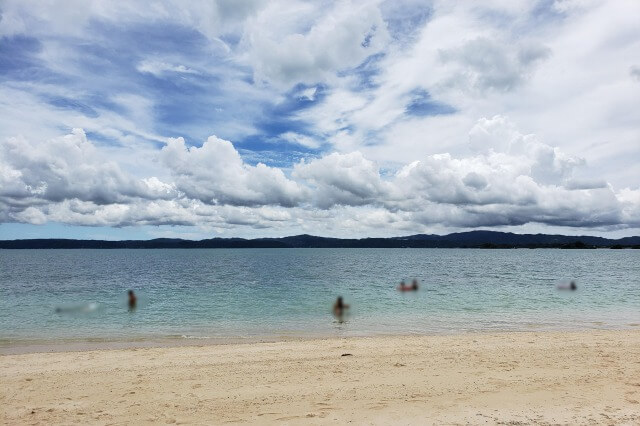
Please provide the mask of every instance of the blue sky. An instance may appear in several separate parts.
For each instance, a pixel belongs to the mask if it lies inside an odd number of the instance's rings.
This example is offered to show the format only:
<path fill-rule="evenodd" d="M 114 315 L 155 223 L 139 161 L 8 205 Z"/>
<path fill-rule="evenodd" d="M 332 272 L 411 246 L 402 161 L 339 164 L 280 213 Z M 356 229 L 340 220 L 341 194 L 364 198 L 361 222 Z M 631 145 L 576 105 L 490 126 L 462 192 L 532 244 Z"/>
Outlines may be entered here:
<path fill-rule="evenodd" d="M 640 157 L 640 29 L 640 4 L 629 1 L 490 1 L 486 2 L 392 1 L 325 2 L 285 1 L 130 2 L 123 4 L 88 1 L 56 3 L 4 0 L 0 10 L 0 238 L 58 237 L 119 239 L 164 237 L 271 236 L 305 233 L 336 236 L 382 236 L 481 229 L 617 236 L 637 234 L 640 223 L 640 182 L 637 164 Z"/>

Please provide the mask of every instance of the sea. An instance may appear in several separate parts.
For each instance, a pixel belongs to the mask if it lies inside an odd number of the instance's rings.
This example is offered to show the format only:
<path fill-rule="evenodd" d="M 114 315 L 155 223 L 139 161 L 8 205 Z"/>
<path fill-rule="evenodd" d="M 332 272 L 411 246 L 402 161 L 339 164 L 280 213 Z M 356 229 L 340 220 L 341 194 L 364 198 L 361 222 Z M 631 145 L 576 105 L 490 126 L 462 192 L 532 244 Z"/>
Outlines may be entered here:
<path fill-rule="evenodd" d="M 479 332 L 614 329 L 640 329 L 640 250 L 482 249 L 339 249 L 176 249 L 68 250 L 0 250 L 0 348 L 32 344 L 71 344 L 75 342 L 139 342 L 148 340 L 199 341 L 215 343 L 322 337 L 389 335 L 422 335 Z M 350 306 L 345 317 L 335 318 L 331 307 L 339 295 Z M 401 292 L 396 289 L 402 279 L 409 283 L 415 278 L 420 284 L 417 292 Z M 128 309 L 127 290 L 133 290 L 139 299 L 135 309 Z M 559 289 L 573 280 L 577 285 L 576 291 Z"/>

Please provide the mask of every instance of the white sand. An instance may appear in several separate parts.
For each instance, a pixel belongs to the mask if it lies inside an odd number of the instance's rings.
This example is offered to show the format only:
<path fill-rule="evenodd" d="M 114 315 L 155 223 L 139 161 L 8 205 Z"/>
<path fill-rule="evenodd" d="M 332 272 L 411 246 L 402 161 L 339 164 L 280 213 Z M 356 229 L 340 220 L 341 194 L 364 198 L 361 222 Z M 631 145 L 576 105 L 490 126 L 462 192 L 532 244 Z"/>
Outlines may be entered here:
<path fill-rule="evenodd" d="M 352 422 L 356 424 L 489 424 L 500 422 L 511 424 L 585 424 L 640 424 L 640 331 L 588 331 L 584 332 L 478 334 L 455 336 L 393 337 L 357 338 L 208 346 L 109 350 L 57 353 L 40 353 L 0 356 L 0 420 L 6 424 L 100 424 L 183 423 L 216 424 L 231 422 L 305 424 Z"/>

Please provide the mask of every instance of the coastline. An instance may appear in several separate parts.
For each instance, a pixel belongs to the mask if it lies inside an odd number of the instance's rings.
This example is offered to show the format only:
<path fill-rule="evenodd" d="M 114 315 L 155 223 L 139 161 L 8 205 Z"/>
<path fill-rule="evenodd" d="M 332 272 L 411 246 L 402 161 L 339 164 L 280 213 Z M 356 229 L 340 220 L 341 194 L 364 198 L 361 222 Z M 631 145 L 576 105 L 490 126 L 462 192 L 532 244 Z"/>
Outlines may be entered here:
<path fill-rule="evenodd" d="M 38 339 L 0 339 L 0 355 L 17 355 L 35 353 L 50 353 L 159 348 L 252 344 L 344 339 L 377 338 L 429 337 L 498 335 L 508 333 L 576 333 L 596 331 L 640 331 L 640 323 L 632 322 L 617 324 L 608 324 L 598 321 L 592 321 L 588 327 L 584 324 L 559 327 L 549 327 L 542 324 L 531 324 L 525 328 L 499 329 L 465 329 L 456 331 L 448 330 L 425 332 L 417 332 L 359 333 L 353 334 L 346 330 L 337 333 L 315 332 L 303 332 L 299 331 L 281 334 L 257 334 L 248 336 L 230 335 L 154 335 L 130 337 L 81 338 L 71 339 L 66 338 Z"/>
<path fill-rule="evenodd" d="M 4 409 L 2 423 L 18 424 L 38 422 L 53 424 L 76 422 L 103 424 L 133 420 L 137 423 L 215 423 L 230 422 L 261 423 L 313 423 L 347 422 L 380 424 L 397 423 L 448 423 L 483 424 L 487 422 L 630 424 L 640 420 L 640 330 L 585 330 L 575 331 L 513 332 L 418 336 L 390 336 L 296 339 L 275 342 L 209 344 L 197 342 L 171 346 L 48 353 L 29 353 L 0 356 L 0 378 L 6 390 L 0 397 Z"/>
<path fill-rule="evenodd" d="M 355 336 L 343 337 L 309 334 L 311 335 L 296 335 L 286 336 L 272 335 L 244 337 L 222 336 L 217 337 L 211 336 L 178 336 L 127 338 L 113 338 L 45 340 L 21 341 L 0 344 L 0 356 L 9 355 L 44 354 L 75 352 L 122 350 L 132 350 L 152 348 L 168 348 L 191 347 L 237 345 L 323 340 L 350 338 L 365 338 L 374 336 Z"/>

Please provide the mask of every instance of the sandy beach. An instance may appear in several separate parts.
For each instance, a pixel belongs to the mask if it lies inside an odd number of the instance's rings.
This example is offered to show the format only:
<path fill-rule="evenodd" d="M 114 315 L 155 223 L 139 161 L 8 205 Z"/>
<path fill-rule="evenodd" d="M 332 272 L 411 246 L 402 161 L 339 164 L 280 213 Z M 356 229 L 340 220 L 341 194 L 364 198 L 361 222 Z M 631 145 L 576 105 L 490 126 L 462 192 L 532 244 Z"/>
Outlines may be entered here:
<path fill-rule="evenodd" d="M 322 424 L 331 422 L 362 424 L 640 424 L 640 331 L 588 331 L 572 332 L 517 333 L 355 338 L 224 345 L 170 347 L 8 355 L 0 356 L 1 414 L 3 424 L 64 424 L 187 423 Z"/>

